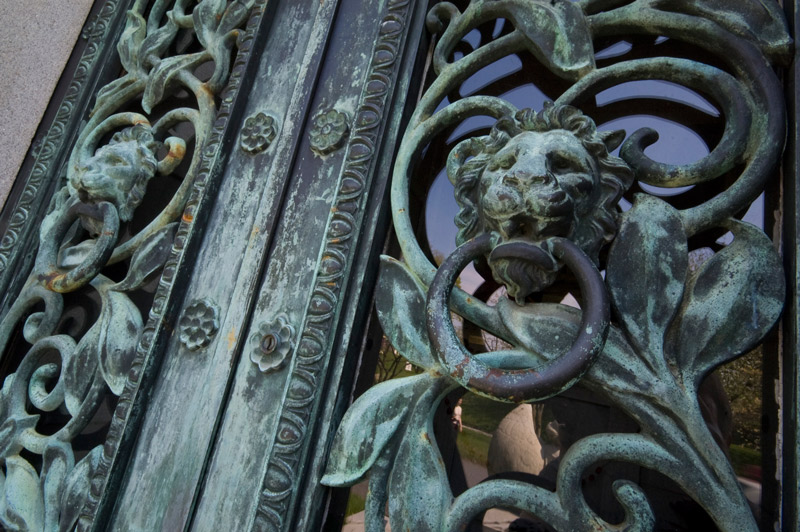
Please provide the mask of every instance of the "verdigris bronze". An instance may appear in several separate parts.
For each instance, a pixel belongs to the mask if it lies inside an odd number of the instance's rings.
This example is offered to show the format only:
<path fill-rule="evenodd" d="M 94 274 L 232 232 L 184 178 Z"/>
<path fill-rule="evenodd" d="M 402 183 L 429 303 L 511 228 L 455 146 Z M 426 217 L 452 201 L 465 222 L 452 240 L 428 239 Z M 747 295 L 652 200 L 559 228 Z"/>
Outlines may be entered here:
<path fill-rule="evenodd" d="M 196 351 L 210 344 L 213 338 L 219 330 L 219 309 L 214 303 L 206 299 L 200 299 L 191 302 L 184 310 L 182 315 L 178 323 L 179 327 L 179 336 L 182 344 L 191 351 Z"/>
<path fill-rule="evenodd" d="M 287 358 L 293 347 L 295 338 L 295 329 L 289 322 L 288 317 L 284 314 L 280 314 L 271 322 L 265 322 L 260 325 L 257 332 L 251 336 L 249 344 L 250 354 L 250 359 L 263 374 L 277 371 L 286 364 Z"/>
<path fill-rule="evenodd" d="M 240 145 L 243 150 L 249 153 L 254 154 L 260 153 L 268 147 L 277 135 L 277 128 L 275 119 L 264 112 L 259 112 L 247 118 L 244 123 L 240 138 Z"/>
<path fill-rule="evenodd" d="M 440 34 L 432 59 L 437 77 L 421 98 L 407 128 L 394 169 L 392 191 L 393 216 L 404 263 L 384 256 L 376 303 L 380 321 L 393 346 L 426 373 L 378 384 L 352 405 L 339 428 L 323 483 L 334 486 L 352 485 L 370 475 L 365 522 L 368 531 L 382 530 L 387 502 L 392 530 L 464 531 L 473 519 L 494 506 L 532 513 L 558 531 L 652 530 L 656 519 L 642 489 L 630 481 L 616 481 L 613 492 L 626 514 L 622 524 L 606 523 L 585 501 L 581 487 L 582 473 L 598 461 L 632 462 L 667 475 L 706 510 L 721 531 L 759 530 L 729 462 L 713 438 L 701 414 L 697 396 L 701 380 L 715 368 L 750 350 L 773 326 L 782 312 L 785 288 L 780 258 L 762 230 L 731 217 L 758 196 L 779 160 L 785 119 L 779 83 L 767 60 L 783 63 L 789 55 L 789 40 L 781 13 L 754 0 L 710 9 L 711 2 L 607 1 L 564 2 L 475 0 L 462 12 L 450 3 L 438 3 L 428 15 L 429 29 Z M 605 398 L 639 424 L 640 432 L 592 435 L 579 440 L 561 458 L 555 492 L 519 481 L 490 479 L 454 498 L 433 432 L 432 417 L 441 400 L 459 386 L 504 401 L 532 401 L 558 393 L 577 382 Z M 650 130 L 636 131 L 622 144 L 619 158 L 607 154 L 624 140 L 622 133 L 597 133 L 593 122 L 573 107 L 574 102 L 619 83 L 644 79 L 667 80 L 706 92 L 722 108 L 727 122 L 720 143 L 698 162 L 678 167 L 653 161 L 643 151 L 658 137 Z M 436 269 L 417 242 L 409 214 L 409 189 L 414 183 L 414 163 L 436 134 L 476 114 L 498 119 L 489 136 L 465 140 L 449 154 L 448 171 L 460 207 L 458 248 Z M 497 97 L 473 95 L 436 108 L 470 76 L 502 56 L 528 51 L 555 74 L 574 84 L 542 111 L 519 110 Z M 591 43 L 598 38 L 630 33 L 681 39 L 720 57 L 731 73 L 695 61 L 671 58 L 628 60 L 597 68 Z M 633 180 L 668 188 L 715 180 L 739 165 L 734 182 L 711 198 L 681 210 L 656 197 L 639 193 L 631 209 L 620 214 L 615 203 Z M 452 286 L 462 267 L 482 254 L 511 297 L 490 307 Z M 526 296 L 553 283 L 563 263 L 576 273 L 585 305 L 583 312 L 563 305 L 526 303 Z M 511 344 L 512 350 L 470 355 L 452 331 L 451 310 Z M 688 238 L 709 228 L 725 228 L 735 239 L 690 274 Z M 457 43 L 473 29 L 498 17 L 512 22 L 514 29 L 460 57 L 452 54 Z M 604 284 L 592 277 L 599 250 L 610 241 Z M 603 315 L 604 298 L 611 301 L 611 313 Z"/>
<path fill-rule="evenodd" d="M 455 188 L 456 199 L 461 209 L 455 222 L 459 229 L 457 240 L 459 245 L 483 233 L 492 233 L 496 241 L 492 253 L 487 255 L 488 263 L 496 280 L 507 287 L 509 295 L 521 303 L 527 296 L 552 284 L 559 266 L 548 249 L 547 241 L 553 237 L 563 237 L 575 243 L 592 262 L 597 263 L 600 248 L 612 239 L 616 232 L 617 202 L 633 180 L 633 173 L 624 161 L 608 154 L 624 140 L 624 131 L 598 133 L 593 121 L 573 107 L 547 103 L 541 112 L 527 109 L 499 119 L 488 137 L 471 138 L 454 149 L 448 160 L 448 175 Z M 529 260 L 517 261 L 503 253 L 504 245 L 518 240 L 539 243 L 542 255 L 536 265 Z"/>
<path fill-rule="evenodd" d="M 191 5 L 187 0 L 153 3 L 134 1 L 117 47 L 124 74 L 100 89 L 93 109 L 75 142 L 66 171 L 67 184 L 56 193 L 39 230 L 39 245 L 33 269 L 20 293 L 0 324 L 0 344 L 5 362 L 22 352 L 17 369 L 6 377 L 0 394 L 0 479 L 0 524 L 3 529 L 39 531 L 89 529 L 117 454 L 129 408 L 120 407 L 108 426 L 100 427 L 107 435 L 87 449 L 74 446 L 103 405 L 137 384 L 146 350 L 139 342 L 149 339 L 162 310 L 152 312 L 149 323 L 131 295 L 161 276 L 163 269 L 176 270 L 168 261 L 174 244 L 183 241 L 193 218 L 185 211 L 204 160 L 206 144 L 217 114 L 217 100 L 230 74 L 232 51 L 253 1 L 228 3 L 207 0 Z M 215 312 L 196 304 L 187 309 L 180 337 L 193 350 L 208 342 L 217 329 Z M 128 224 L 145 199 L 149 182 L 172 175 L 178 187 L 151 219 L 138 228 Z M 116 281 L 102 272 L 107 266 L 127 261 Z M 185 140 L 173 133 L 185 125 L 193 134 L 191 153 Z M 197 69 L 202 64 L 212 65 L 206 76 Z M 154 310 L 163 304 L 164 296 L 155 298 Z M 181 105 L 165 103 L 178 94 Z M 75 312 L 73 296 L 84 303 Z M 48 422 L 42 427 L 39 419 L 48 416 Z"/>

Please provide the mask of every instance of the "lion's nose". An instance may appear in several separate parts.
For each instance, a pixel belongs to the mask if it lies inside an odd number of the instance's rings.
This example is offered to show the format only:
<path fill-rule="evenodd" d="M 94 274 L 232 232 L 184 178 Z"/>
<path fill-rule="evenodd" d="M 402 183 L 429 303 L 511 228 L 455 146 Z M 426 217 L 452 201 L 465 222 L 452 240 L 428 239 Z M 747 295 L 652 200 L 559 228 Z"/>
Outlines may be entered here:
<path fill-rule="evenodd" d="M 550 173 L 545 170 L 538 172 L 533 172 L 521 169 L 510 172 L 509 175 L 504 178 L 504 182 L 510 186 L 514 186 L 518 188 L 521 186 L 527 188 L 533 185 L 537 185 L 548 184 L 554 181 L 554 177 Z"/>

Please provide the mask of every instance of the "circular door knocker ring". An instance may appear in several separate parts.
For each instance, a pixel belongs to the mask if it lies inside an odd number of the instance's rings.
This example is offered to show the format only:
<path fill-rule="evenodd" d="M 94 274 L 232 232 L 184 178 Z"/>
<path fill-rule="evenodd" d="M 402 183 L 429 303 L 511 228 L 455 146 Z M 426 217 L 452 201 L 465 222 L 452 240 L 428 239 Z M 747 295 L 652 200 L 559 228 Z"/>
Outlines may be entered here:
<path fill-rule="evenodd" d="M 108 262 L 118 238 L 119 220 L 115 206 L 108 202 L 102 201 L 94 205 L 76 201 L 56 222 L 47 238 L 42 241 L 38 262 L 44 267 L 37 266 L 40 272 L 39 277 L 48 289 L 60 293 L 64 293 L 76 290 L 93 279 Z M 94 247 L 80 264 L 71 269 L 66 270 L 58 266 L 58 249 L 63 239 L 73 222 L 82 215 L 102 222 L 102 230 L 97 237 Z"/>
<path fill-rule="evenodd" d="M 550 238 L 552 254 L 574 272 L 587 308 L 583 309 L 578 336 L 569 351 L 540 368 L 507 370 L 490 367 L 472 355 L 462 344 L 454 331 L 448 303 L 451 291 L 460 272 L 475 258 L 492 250 L 493 244 L 490 234 L 484 234 L 460 246 L 442 263 L 429 289 L 427 301 L 427 329 L 435 354 L 451 377 L 465 387 L 477 393 L 503 401 L 516 403 L 538 401 L 552 396 L 570 387 L 587 371 L 604 347 L 610 319 L 610 305 L 602 277 L 593 263 L 575 243 L 563 238 Z M 536 262 L 540 260 L 541 250 L 533 244 L 514 242 L 514 252 L 518 257 Z"/>

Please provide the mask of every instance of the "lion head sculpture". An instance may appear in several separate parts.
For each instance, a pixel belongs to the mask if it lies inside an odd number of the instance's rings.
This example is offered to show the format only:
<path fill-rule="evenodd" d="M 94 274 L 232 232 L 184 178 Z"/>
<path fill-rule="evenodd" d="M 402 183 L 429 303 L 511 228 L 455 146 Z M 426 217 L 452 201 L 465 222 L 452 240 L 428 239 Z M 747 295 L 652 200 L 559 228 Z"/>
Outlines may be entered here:
<path fill-rule="evenodd" d="M 530 294 L 552 284 L 561 265 L 550 253 L 546 240 L 554 236 L 570 239 L 596 264 L 601 247 L 614 238 L 617 228 L 618 200 L 633 181 L 633 172 L 623 160 L 608 154 L 624 140 L 625 131 L 598 132 L 594 122 L 574 107 L 546 102 L 541 112 L 525 109 L 499 119 L 488 136 L 473 138 L 459 144 L 450 154 L 447 165 L 448 177 L 455 187 L 455 196 L 460 209 L 455 221 L 458 228 L 457 245 L 483 233 L 492 233 L 496 238 L 495 248 L 515 240 L 538 244 L 547 259 L 538 265 L 496 252 L 487 257 L 493 276 L 506 287 L 510 296 L 521 302 Z"/>
<path fill-rule="evenodd" d="M 108 201 L 116 206 L 121 221 L 130 221 L 136 208 L 142 201 L 149 180 L 155 175 L 158 165 L 156 155 L 159 145 L 149 128 L 139 124 L 122 130 L 114 134 L 109 143 L 96 150 L 95 154 L 86 161 L 71 178 L 70 184 L 82 202 Z"/>

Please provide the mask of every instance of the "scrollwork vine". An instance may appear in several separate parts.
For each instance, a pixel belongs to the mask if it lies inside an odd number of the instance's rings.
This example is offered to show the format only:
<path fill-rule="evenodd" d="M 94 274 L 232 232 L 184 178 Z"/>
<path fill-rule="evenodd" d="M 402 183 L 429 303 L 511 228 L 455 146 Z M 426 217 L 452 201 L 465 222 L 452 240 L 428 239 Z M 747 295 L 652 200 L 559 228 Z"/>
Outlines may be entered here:
<path fill-rule="evenodd" d="M 6 361 L 15 355 L 10 347 L 18 343 L 28 344 L 15 370 L 5 378 L 0 396 L 0 522 L 8 530 L 72 530 L 89 493 L 89 483 L 102 458 L 103 442 L 76 453 L 72 441 L 84 431 L 104 402 L 122 394 L 144 326 L 142 311 L 130 294 L 144 289 L 159 276 L 171 249 L 179 221 L 203 155 L 203 147 L 217 111 L 216 99 L 229 77 L 231 57 L 241 28 L 247 18 L 252 1 L 184 0 L 147 2 L 135 1 L 117 47 L 124 74 L 99 90 L 94 108 L 73 148 L 67 170 L 67 185 L 57 192 L 39 231 L 39 247 L 33 269 L 15 302 L 0 324 L 0 340 Z M 138 231 L 131 223 L 146 197 L 149 182 L 170 177 L 179 183 L 169 202 Z M 98 316 L 92 323 L 76 324 L 67 306 L 74 293 L 96 303 Z M 126 261 L 125 274 L 114 278 L 104 273 L 107 266 Z M 55 430 L 41 431 L 41 420 L 49 417 L 60 426 Z M 199 51 L 183 53 L 189 41 L 197 41 Z M 191 145 L 177 132 L 188 130 L 195 136 Z M 145 114 L 124 110 L 139 105 Z M 80 312 L 92 316 L 90 308 Z"/>
<path fill-rule="evenodd" d="M 463 13 L 447 2 L 438 3 L 427 16 L 430 30 L 440 34 L 432 58 L 437 77 L 421 98 L 406 131 L 394 169 L 392 191 L 394 222 L 405 263 L 383 256 L 376 305 L 380 321 L 392 345 L 426 374 L 379 383 L 351 406 L 337 434 L 323 484 L 346 486 L 371 476 L 366 519 L 368 531 L 383 530 L 383 509 L 388 501 L 392 529 L 463 531 L 483 511 L 497 506 L 530 512 L 558 530 L 653 530 L 655 518 L 643 490 L 632 482 L 616 482 L 613 490 L 626 515 L 622 524 L 609 524 L 593 511 L 581 494 L 582 471 L 599 460 L 631 462 L 666 474 L 707 511 L 721 531 L 758 530 L 732 468 L 703 421 L 696 395 L 708 372 L 753 348 L 776 323 L 783 306 L 785 289 L 780 258 L 762 231 L 732 217 L 760 193 L 780 157 L 785 119 L 780 87 L 769 63 L 787 60 L 790 42 L 780 11 L 747 1 L 720 11 L 702 0 L 666 4 L 657 0 L 560 2 L 509 0 L 473 0 Z M 519 481 L 490 480 L 453 497 L 433 434 L 432 418 L 439 401 L 458 386 L 503 401 L 539 400 L 578 383 L 605 397 L 639 424 L 640 434 L 597 434 L 578 441 L 561 459 L 555 492 Z M 722 139 L 709 155 L 694 164 L 673 166 L 650 160 L 643 150 L 658 137 L 648 129 L 628 136 L 596 132 L 594 123 L 572 106 L 587 95 L 627 80 L 664 79 L 711 93 L 727 117 Z M 489 135 L 467 139 L 452 149 L 446 165 L 461 210 L 457 218 L 459 248 L 437 268 L 428 261 L 415 237 L 408 209 L 414 162 L 437 134 L 469 116 L 486 115 L 498 119 Z M 556 75 L 574 84 L 541 111 L 521 110 L 496 97 L 470 96 L 436 109 L 468 77 L 500 57 L 527 50 Z M 586 313 L 562 305 L 525 303 L 525 296 L 552 283 L 565 261 L 556 244 L 562 239 L 575 245 L 586 263 L 596 262 L 599 249 L 611 240 L 604 289 L 611 301 L 613 323 L 586 324 Z M 599 69 L 594 61 L 593 40 L 630 32 L 684 40 L 722 58 L 731 73 L 688 59 L 661 58 L 624 61 Z M 614 204 L 634 178 L 655 186 L 676 187 L 714 180 L 743 163 L 735 181 L 716 196 L 681 210 L 653 196 L 638 194 L 631 210 L 619 214 Z M 483 253 L 494 276 L 517 301 L 503 299 L 491 308 L 452 286 L 461 268 Z M 449 308 L 513 345 L 513 350 L 472 355 L 452 335 Z M 690 274 L 688 238 L 712 227 L 732 232 L 734 241 Z M 460 57 L 452 55 L 457 43 L 475 27 L 498 18 L 510 21 L 514 29 Z M 590 347 L 577 351 L 572 339 L 588 334 Z M 620 160 L 607 154 L 621 143 Z M 558 368 L 559 379 L 543 379 Z M 606 210 L 591 210 L 608 199 Z"/>

